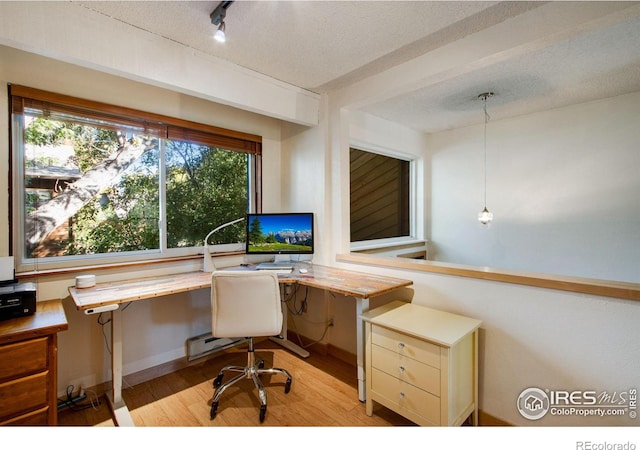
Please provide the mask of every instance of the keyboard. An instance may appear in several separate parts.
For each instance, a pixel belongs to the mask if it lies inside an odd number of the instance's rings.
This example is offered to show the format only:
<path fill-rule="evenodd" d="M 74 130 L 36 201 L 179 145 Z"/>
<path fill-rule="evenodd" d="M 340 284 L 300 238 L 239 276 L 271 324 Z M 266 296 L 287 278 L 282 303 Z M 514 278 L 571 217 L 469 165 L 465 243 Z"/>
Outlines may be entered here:
<path fill-rule="evenodd" d="M 269 270 L 276 271 L 279 273 L 290 273 L 293 269 L 293 263 L 286 263 L 278 262 L 280 263 L 272 262 L 266 262 L 264 263 L 259 263 L 256 267 L 257 270 Z"/>

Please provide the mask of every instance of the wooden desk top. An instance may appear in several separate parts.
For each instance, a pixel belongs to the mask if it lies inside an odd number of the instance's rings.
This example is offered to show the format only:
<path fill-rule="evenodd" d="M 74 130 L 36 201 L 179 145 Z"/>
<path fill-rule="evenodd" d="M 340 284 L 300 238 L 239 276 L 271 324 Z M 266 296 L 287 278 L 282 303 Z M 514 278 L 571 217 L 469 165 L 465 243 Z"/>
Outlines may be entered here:
<path fill-rule="evenodd" d="M 68 324 L 61 300 L 49 300 L 36 303 L 36 312 L 32 315 L 0 321 L 0 344 L 18 341 L 24 339 L 48 335 L 69 329 Z"/>
<path fill-rule="evenodd" d="M 97 284 L 96 287 L 80 289 L 70 286 L 69 290 L 78 310 L 83 310 L 111 304 L 118 304 L 210 287 L 211 283 L 211 273 L 203 272 L 190 272 L 184 273 L 130 280 L 118 282 Z M 291 274 L 279 274 L 280 283 L 298 284 L 327 290 L 359 298 L 367 298 L 383 294 L 399 288 L 411 285 L 413 281 L 388 277 L 384 277 L 323 266 L 304 264 L 309 272 L 300 274 L 297 267 Z M 255 270 L 251 267 L 235 267 L 228 270 Z"/>
<path fill-rule="evenodd" d="M 301 285 L 323 289 L 333 292 L 355 297 L 360 298 L 368 298 L 376 296 L 404 287 L 414 284 L 411 280 L 379 276 L 370 274 L 324 266 L 316 265 L 308 265 L 306 274 L 301 274 L 296 270 L 292 273 L 294 282 Z"/>

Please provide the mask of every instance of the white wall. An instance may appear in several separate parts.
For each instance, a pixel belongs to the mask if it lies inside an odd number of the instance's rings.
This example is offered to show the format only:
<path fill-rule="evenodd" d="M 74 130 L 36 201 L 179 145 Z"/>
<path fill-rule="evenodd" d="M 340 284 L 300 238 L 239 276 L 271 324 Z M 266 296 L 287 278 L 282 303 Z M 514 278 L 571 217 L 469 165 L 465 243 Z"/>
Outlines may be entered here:
<path fill-rule="evenodd" d="M 476 219 L 483 206 L 483 129 L 477 126 L 430 135 L 432 158 L 430 178 L 432 193 L 430 217 L 430 255 L 436 260 L 465 264 L 626 281 L 640 282 L 640 153 L 637 146 L 640 141 L 640 92 L 510 119 L 489 122 L 487 130 L 487 205 L 495 219 L 488 227 L 480 226 Z"/>
<path fill-rule="evenodd" d="M 530 387 L 554 390 L 594 390 L 599 393 L 627 392 L 632 387 L 638 388 L 638 374 L 640 370 L 640 329 L 638 322 L 640 303 L 510 284 L 404 270 L 392 270 L 354 264 L 339 264 L 347 269 L 411 279 L 415 293 L 412 302 L 482 320 L 479 347 L 479 390 L 481 410 L 515 425 L 528 426 L 638 426 L 638 419 L 633 420 L 628 417 L 612 417 L 546 416 L 534 422 L 522 417 L 516 409 L 517 398 L 523 390 Z"/>
<path fill-rule="evenodd" d="M 151 112 L 263 136 L 263 188 L 265 209 L 276 210 L 280 208 L 281 192 L 280 121 L 163 89 L 139 83 L 6 47 L 0 46 L 0 86 L 13 83 Z M 136 302 L 123 311 L 125 349 L 123 357 L 124 375 L 132 373 L 183 357 L 186 353 L 186 339 L 210 331 L 209 291 L 201 290 L 150 301 Z M 87 316 L 77 311 L 68 293 L 68 287 L 73 285 L 75 274 L 36 278 L 39 300 L 62 298 L 70 329 L 59 334 L 59 360 L 58 391 L 62 395 L 68 385 L 89 387 L 110 379 L 110 364 L 105 342 L 109 338 L 108 329 L 98 325 L 96 316 Z M 200 260 L 179 264 L 141 267 L 124 272 L 120 270 L 96 271 L 97 282 L 197 270 L 201 269 Z M 8 214 L 9 195 L 0 197 L 0 252 L 8 256 L 9 237 Z M 0 129 L 9 130 L 7 90 L 3 88 L 0 92 Z M 0 169 L 9 173 L 9 139 L 0 140 Z M 242 263 L 242 258 L 228 258 L 223 264 L 231 265 Z M 1 178 L 2 192 L 10 193 L 6 176 Z"/>

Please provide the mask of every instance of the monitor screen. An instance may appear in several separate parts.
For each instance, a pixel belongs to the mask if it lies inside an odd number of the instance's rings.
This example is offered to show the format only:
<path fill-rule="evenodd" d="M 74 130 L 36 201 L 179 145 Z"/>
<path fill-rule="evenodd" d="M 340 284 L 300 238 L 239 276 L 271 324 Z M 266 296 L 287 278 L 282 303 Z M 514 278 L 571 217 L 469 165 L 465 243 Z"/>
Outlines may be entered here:
<path fill-rule="evenodd" d="M 246 254 L 313 254 L 314 249 L 313 222 L 313 213 L 256 213 L 247 215 L 246 226 Z"/>

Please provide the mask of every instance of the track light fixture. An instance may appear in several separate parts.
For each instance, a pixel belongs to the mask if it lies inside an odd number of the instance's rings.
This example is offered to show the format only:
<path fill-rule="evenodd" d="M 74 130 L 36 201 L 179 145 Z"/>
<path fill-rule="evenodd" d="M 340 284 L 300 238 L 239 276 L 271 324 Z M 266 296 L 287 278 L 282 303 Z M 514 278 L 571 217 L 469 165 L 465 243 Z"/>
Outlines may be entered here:
<path fill-rule="evenodd" d="M 214 39 L 219 42 L 224 43 L 226 40 L 226 26 L 224 20 L 226 13 L 227 8 L 234 2 L 232 1 L 222 1 L 213 11 L 210 15 L 211 23 L 214 25 L 218 25 L 218 28 L 214 35 Z"/>

